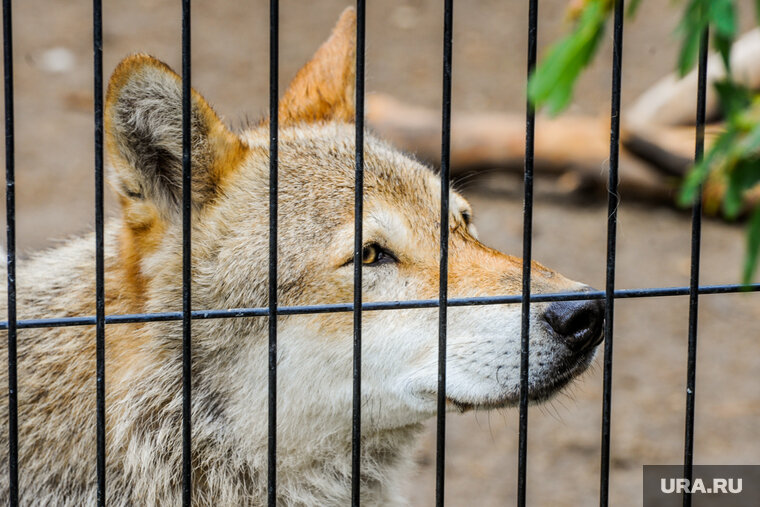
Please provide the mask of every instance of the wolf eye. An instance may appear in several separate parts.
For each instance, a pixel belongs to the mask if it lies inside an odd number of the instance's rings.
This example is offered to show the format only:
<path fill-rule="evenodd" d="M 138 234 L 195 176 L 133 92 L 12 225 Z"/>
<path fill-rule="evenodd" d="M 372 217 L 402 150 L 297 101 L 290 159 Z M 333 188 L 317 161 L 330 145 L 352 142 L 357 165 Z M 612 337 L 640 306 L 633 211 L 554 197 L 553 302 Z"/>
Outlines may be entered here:
<path fill-rule="evenodd" d="M 396 261 L 396 258 L 392 254 L 375 243 L 371 243 L 364 246 L 362 253 L 362 263 L 365 265 L 377 265 Z"/>

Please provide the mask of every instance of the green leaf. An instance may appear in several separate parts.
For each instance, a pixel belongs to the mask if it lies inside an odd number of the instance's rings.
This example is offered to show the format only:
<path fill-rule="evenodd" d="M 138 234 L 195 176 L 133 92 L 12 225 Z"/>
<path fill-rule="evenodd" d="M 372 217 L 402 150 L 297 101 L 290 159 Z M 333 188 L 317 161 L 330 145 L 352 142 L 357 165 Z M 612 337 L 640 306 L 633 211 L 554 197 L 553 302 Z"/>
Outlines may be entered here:
<path fill-rule="evenodd" d="M 734 0 L 709 0 L 706 2 L 707 12 L 707 16 L 710 22 L 714 27 L 717 33 L 728 38 L 734 38 L 736 31 L 736 22 L 735 15 Z"/>
<path fill-rule="evenodd" d="M 760 206 L 758 206 L 753 213 L 748 224 L 745 260 L 743 275 L 743 283 L 746 285 L 751 282 L 756 269 L 760 252 Z"/>
<path fill-rule="evenodd" d="M 681 49 L 678 60 L 678 69 L 681 76 L 685 75 L 696 63 L 701 37 L 708 25 L 713 27 L 713 40 L 716 50 L 720 53 L 727 70 L 730 68 L 730 51 L 737 29 L 736 14 L 734 0 L 690 0 L 677 30 L 681 34 L 682 40 Z"/>
<path fill-rule="evenodd" d="M 752 103 L 753 94 L 748 88 L 737 83 L 729 79 L 714 82 L 714 86 L 721 104 L 722 109 L 726 117 L 731 118 L 740 112 L 745 110 Z"/>
<path fill-rule="evenodd" d="M 751 188 L 760 181 L 760 160 L 744 159 L 739 161 L 733 169 L 728 175 L 728 184 L 724 198 L 723 207 L 727 217 L 732 218 L 736 218 L 741 210 L 743 203 L 743 195 L 745 191 Z"/>
<path fill-rule="evenodd" d="M 701 34 L 701 30 L 696 30 L 691 27 L 685 35 L 678 58 L 678 72 L 681 77 L 685 76 L 695 65 L 700 44 Z"/>
<path fill-rule="evenodd" d="M 724 158 L 735 141 L 737 135 L 735 131 L 729 130 L 720 135 L 702 160 L 686 175 L 680 192 L 677 198 L 679 205 L 686 207 L 692 205 L 697 198 L 702 184 L 709 174 L 713 166 L 717 160 Z"/>
<path fill-rule="evenodd" d="M 677 198 L 679 205 L 685 207 L 691 206 L 697 198 L 702 184 L 707 177 L 710 171 L 710 165 L 702 163 L 693 168 L 687 175 L 682 184 L 682 187 Z"/>
<path fill-rule="evenodd" d="M 754 123 L 750 131 L 742 136 L 734 145 L 731 150 L 730 156 L 743 162 L 753 163 L 753 170 L 760 173 L 760 166 L 758 166 L 758 152 L 760 152 L 760 123 Z M 738 127 L 734 127 L 738 131 L 742 130 Z"/>
<path fill-rule="evenodd" d="M 530 80 L 528 86 L 528 96 L 537 107 L 548 106 L 550 114 L 557 114 L 567 107 L 571 100 L 573 89 L 581 72 L 589 63 L 598 48 L 604 29 L 611 4 L 603 0 L 591 0 L 583 10 L 573 32 L 550 47 L 546 56 L 539 65 Z"/>
<path fill-rule="evenodd" d="M 705 26 L 707 26 L 707 18 L 703 10 L 702 0 L 690 0 L 685 10 L 676 32 L 681 34 L 682 40 L 681 48 L 678 58 L 678 70 L 680 75 L 684 76 L 695 64 L 700 43 L 701 35 Z"/>
<path fill-rule="evenodd" d="M 707 15 L 710 23 L 714 28 L 713 42 L 714 46 L 721 56 L 726 69 L 730 69 L 730 53 L 733 40 L 736 34 L 736 29 L 735 8 L 733 0 L 709 0 L 707 7 Z"/>
<path fill-rule="evenodd" d="M 627 10 L 627 15 L 632 18 L 634 17 L 639 6 L 640 6 L 641 0 L 632 0 L 629 4 Z M 756 0 L 757 4 L 758 2 L 758 6 L 760 9 L 760 0 Z"/>
<path fill-rule="evenodd" d="M 731 71 L 730 54 L 733 42 L 733 38 L 729 37 L 716 33 L 713 36 L 713 45 L 720 55 L 726 70 L 730 74 Z"/>

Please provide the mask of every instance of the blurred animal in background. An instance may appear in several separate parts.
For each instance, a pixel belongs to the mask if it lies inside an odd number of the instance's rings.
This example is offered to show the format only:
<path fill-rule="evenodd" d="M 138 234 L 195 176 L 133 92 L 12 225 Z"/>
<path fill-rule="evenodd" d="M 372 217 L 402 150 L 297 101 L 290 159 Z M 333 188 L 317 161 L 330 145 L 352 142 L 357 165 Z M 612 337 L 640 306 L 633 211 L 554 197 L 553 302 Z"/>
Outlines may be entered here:
<path fill-rule="evenodd" d="M 681 79 L 675 74 L 667 75 L 642 94 L 628 107 L 623 108 L 622 117 L 620 176 L 620 191 L 628 199 L 675 205 L 678 188 L 694 161 L 697 73 L 696 69 Z M 606 166 L 610 148 L 610 118 L 567 114 L 557 117 L 539 117 L 536 122 L 535 143 L 535 170 L 537 175 L 554 177 L 554 192 L 561 194 L 606 193 L 607 181 Z M 452 118 L 451 172 L 456 177 L 468 176 L 495 169 L 522 174 L 525 142 L 525 117 L 520 113 L 455 113 Z M 399 147 L 434 165 L 440 165 L 440 112 L 402 103 L 390 95 L 376 94 L 368 97 L 368 122 L 377 133 Z M 760 90 L 760 29 L 753 29 L 734 43 L 731 65 L 735 81 L 753 90 Z M 713 84 L 726 76 L 722 59 L 714 53 L 708 63 L 706 106 L 707 117 L 706 144 L 708 149 L 722 129 L 720 104 Z M 726 186 L 720 181 L 708 180 L 702 193 L 707 214 L 721 214 L 720 204 Z M 760 202 L 760 186 L 745 196 L 745 210 Z"/>

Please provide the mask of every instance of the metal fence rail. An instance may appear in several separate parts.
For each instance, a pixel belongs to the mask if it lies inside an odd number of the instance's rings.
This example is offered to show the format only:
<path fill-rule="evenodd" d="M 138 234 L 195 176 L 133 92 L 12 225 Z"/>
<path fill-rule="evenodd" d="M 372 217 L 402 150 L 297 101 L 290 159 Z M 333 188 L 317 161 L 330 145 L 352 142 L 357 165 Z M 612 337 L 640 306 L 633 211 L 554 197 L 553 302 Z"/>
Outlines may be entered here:
<path fill-rule="evenodd" d="M 7 298 L 8 302 L 6 327 L 8 332 L 8 360 L 9 462 L 9 497 L 11 505 L 18 506 L 18 415 L 17 392 L 17 348 L 16 282 L 15 269 L 16 264 L 15 237 L 15 162 L 14 111 L 12 23 L 11 0 L 3 0 L 3 32 L 4 78 L 6 161 L 6 210 L 7 232 Z"/>
<path fill-rule="evenodd" d="M 191 17 L 190 0 L 182 0 L 182 134 L 182 324 L 183 328 L 182 347 L 182 466 L 183 505 L 191 505 L 192 495 L 191 388 L 192 357 L 191 352 L 191 233 L 192 229 L 191 218 L 192 208 L 191 195 L 192 191 L 191 156 L 191 116 L 192 112 L 191 97 Z"/>
<path fill-rule="evenodd" d="M 603 388 L 601 444 L 600 505 L 607 506 L 609 496 L 609 478 L 612 393 L 612 381 L 615 277 L 617 229 L 619 165 L 620 105 L 621 88 L 624 0 L 616 0 L 614 11 L 614 28 L 611 101 L 611 123 L 608 192 L 607 250 L 606 273 L 603 370 Z"/>
<path fill-rule="evenodd" d="M 438 363 L 436 433 L 436 506 L 444 505 L 444 487 L 446 412 L 446 366 L 447 330 L 448 272 L 449 205 L 450 143 L 451 111 L 453 8 L 453 0 L 445 0 L 444 6 L 443 37 L 443 66 L 441 161 L 440 177 L 441 181 L 440 253 L 439 260 L 439 296 L 438 300 L 439 318 Z"/>
<path fill-rule="evenodd" d="M 93 0 L 93 40 L 94 98 L 95 194 L 96 274 L 96 387 L 97 461 L 98 505 L 104 505 L 106 500 L 106 412 L 105 353 L 105 302 L 104 269 L 104 144 L 103 72 L 102 57 L 103 38 L 102 33 L 102 0 Z"/>
<path fill-rule="evenodd" d="M 529 342 L 531 287 L 532 236 L 533 214 L 533 180 L 535 137 L 535 106 L 529 99 L 526 103 L 526 135 L 524 169 L 523 249 L 522 282 L 520 382 L 519 417 L 518 466 L 518 488 L 517 505 L 525 506 L 527 490 L 528 394 L 529 384 Z M 531 76 L 535 69 L 537 57 L 538 13 L 538 0 L 531 0 L 529 6 L 528 37 L 527 78 Z"/>
<path fill-rule="evenodd" d="M 352 505 L 356 506 L 360 504 L 361 431 L 361 360 L 362 338 L 362 280 L 363 258 L 363 196 L 364 174 L 364 96 L 365 74 L 364 70 L 365 52 L 365 30 L 366 12 L 364 0 L 357 0 L 356 27 L 356 58 L 355 81 L 356 98 L 355 111 L 355 167 L 354 252 L 353 260 L 354 274 L 353 317 L 353 366 L 352 421 Z"/>
<path fill-rule="evenodd" d="M 521 294 L 486 297 L 448 298 L 448 247 L 449 161 L 451 107 L 453 0 L 444 0 L 442 100 L 440 283 L 438 299 L 362 303 L 362 230 L 364 146 L 364 92 L 365 0 L 357 0 L 356 100 L 354 290 L 353 303 L 282 307 L 277 302 L 278 83 L 279 1 L 270 0 L 270 82 L 269 295 L 268 306 L 254 308 L 193 310 L 191 295 L 191 148 L 190 144 L 191 66 L 190 0 L 182 0 L 183 230 L 182 312 L 118 315 L 105 315 L 103 213 L 103 117 L 102 0 L 93 0 L 94 125 L 95 149 L 96 315 L 88 316 L 18 320 L 16 314 L 15 183 L 12 33 L 11 0 L 3 0 L 3 28 L 6 176 L 8 316 L 0 325 L 8 333 L 9 471 L 9 493 L 11 506 L 19 505 L 18 472 L 17 329 L 75 326 L 96 326 L 97 462 L 98 505 L 106 505 L 105 334 L 107 325 L 142 322 L 183 321 L 183 376 L 182 457 L 183 505 L 190 505 L 192 499 L 191 432 L 191 322 L 198 319 L 267 317 L 269 337 L 268 458 L 268 505 L 276 506 L 277 494 L 276 470 L 277 315 L 353 312 L 352 506 L 360 505 L 361 427 L 361 328 L 363 312 L 418 308 L 439 308 L 439 335 L 437 413 L 436 506 L 444 505 L 447 308 L 452 307 L 516 303 L 522 304 L 518 472 L 518 506 L 526 504 L 530 303 L 540 302 L 602 299 L 606 300 L 600 489 L 600 505 L 607 506 L 609 497 L 614 305 L 615 299 L 675 296 L 690 296 L 684 460 L 684 476 L 692 478 L 698 295 L 760 292 L 760 284 L 745 286 L 734 284 L 699 286 L 701 205 L 698 201 L 693 207 L 691 273 L 689 286 L 615 290 L 616 231 L 618 204 L 618 167 L 624 0 L 615 1 L 607 242 L 607 278 L 605 290 L 583 293 L 531 294 L 530 280 L 533 210 L 533 169 L 535 110 L 532 104 L 527 104 L 524 187 L 523 280 Z M 696 140 L 696 160 L 703 155 L 708 38 L 705 30 L 700 45 Z M 533 72 L 536 61 L 538 0 L 529 0 L 527 75 Z M 684 493 L 684 505 L 689 506 L 692 498 Z"/>
<path fill-rule="evenodd" d="M 277 420 L 276 416 L 277 352 L 277 233 L 278 183 L 278 129 L 279 111 L 278 107 L 279 51 L 279 0 L 270 0 L 270 112 L 270 118 L 269 215 L 269 255 L 268 306 L 267 310 L 269 343 L 268 352 L 268 470 L 267 480 L 268 506 L 272 507 L 276 506 L 276 432 Z"/>
<path fill-rule="evenodd" d="M 699 283 L 699 271 L 701 240 L 701 226 L 702 204 L 701 199 L 696 199 L 692 209 L 691 256 L 689 296 L 689 313 L 687 375 L 684 456 L 684 477 L 691 481 L 692 477 L 695 411 L 696 367 L 698 311 Z M 706 90 L 709 28 L 705 28 L 701 35 L 699 55 L 698 74 L 698 87 L 696 113 L 695 163 L 701 161 L 704 154 L 704 147 L 706 104 Z M 690 494 L 684 493 L 683 498 L 684 507 L 690 507 L 692 498 Z"/>

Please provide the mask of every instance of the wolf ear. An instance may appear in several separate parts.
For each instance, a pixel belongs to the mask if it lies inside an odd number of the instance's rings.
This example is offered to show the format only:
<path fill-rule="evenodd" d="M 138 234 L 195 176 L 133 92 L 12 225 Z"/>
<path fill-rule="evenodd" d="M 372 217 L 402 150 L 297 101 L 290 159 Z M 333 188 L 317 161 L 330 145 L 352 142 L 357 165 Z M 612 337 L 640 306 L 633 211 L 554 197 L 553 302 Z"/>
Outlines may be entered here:
<path fill-rule="evenodd" d="M 133 55 L 122 61 L 112 75 L 106 96 L 105 123 L 106 145 L 112 169 L 112 183 L 124 202 L 145 201 L 153 203 L 162 214 L 170 217 L 179 215 L 182 190 L 182 91 L 181 78 L 163 63 L 147 55 Z M 193 90 L 191 101 L 192 198 L 194 206 L 201 207 L 214 197 L 224 176 L 235 169 L 245 154 L 246 147 L 239 137 L 229 131 L 204 99 Z"/>
<path fill-rule="evenodd" d="M 352 8 L 347 8 L 342 13 L 330 36 L 317 51 L 309 62 L 299 70 L 280 101 L 279 106 L 279 125 L 285 125 L 331 121 L 354 122 L 355 112 L 354 92 L 355 88 L 356 22 L 356 11 Z"/>

